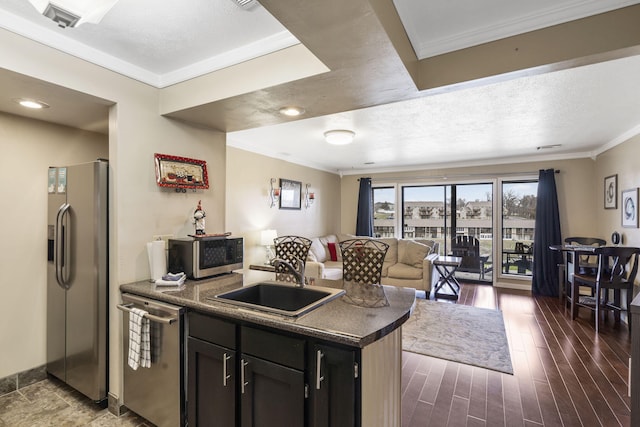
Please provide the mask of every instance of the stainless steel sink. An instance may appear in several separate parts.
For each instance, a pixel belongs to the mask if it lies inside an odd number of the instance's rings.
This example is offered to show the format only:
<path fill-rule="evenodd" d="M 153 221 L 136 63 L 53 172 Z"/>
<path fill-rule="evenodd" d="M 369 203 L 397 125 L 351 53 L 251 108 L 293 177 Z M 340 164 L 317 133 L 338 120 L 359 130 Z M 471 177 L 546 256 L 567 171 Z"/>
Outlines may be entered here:
<path fill-rule="evenodd" d="M 344 294 L 345 290 L 315 286 L 302 288 L 275 282 L 262 282 L 217 295 L 206 299 L 224 302 L 236 305 L 270 312 L 293 317 L 302 315 Z"/>

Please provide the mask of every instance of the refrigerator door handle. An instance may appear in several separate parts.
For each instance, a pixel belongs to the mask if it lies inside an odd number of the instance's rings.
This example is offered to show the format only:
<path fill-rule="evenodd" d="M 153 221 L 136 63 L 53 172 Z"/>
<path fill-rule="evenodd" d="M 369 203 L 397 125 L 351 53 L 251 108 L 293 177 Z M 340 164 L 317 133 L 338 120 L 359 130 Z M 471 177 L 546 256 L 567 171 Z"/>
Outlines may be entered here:
<path fill-rule="evenodd" d="M 65 279 L 64 270 L 65 264 L 64 259 L 66 255 L 66 246 L 64 232 L 64 219 L 70 207 L 69 203 L 64 203 L 59 207 L 56 217 L 54 256 L 55 262 L 55 271 L 57 284 L 64 289 L 68 289 L 68 284 Z"/>

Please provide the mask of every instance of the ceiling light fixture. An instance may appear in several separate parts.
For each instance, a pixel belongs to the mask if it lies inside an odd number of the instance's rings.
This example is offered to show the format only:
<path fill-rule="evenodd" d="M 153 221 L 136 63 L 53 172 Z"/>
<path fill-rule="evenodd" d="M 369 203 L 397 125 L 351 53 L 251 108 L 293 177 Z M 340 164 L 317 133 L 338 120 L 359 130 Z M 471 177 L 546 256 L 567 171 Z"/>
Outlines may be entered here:
<path fill-rule="evenodd" d="M 332 130 L 324 132 L 324 135 L 326 142 L 333 145 L 343 145 L 350 144 L 353 140 L 355 136 L 355 132 L 348 130 Z"/>
<path fill-rule="evenodd" d="M 299 116 L 305 113 L 305 109 L 301 108 L 302 107 L 290 106 L 286 106 L 288 107 L 283 107 L 278 111 L 282 114 L 286 116 L 293 117 Z"/>
<path fill-rule="evenodd" d="M 119 0 L 55 0 L 55 4 L 49 2 L 49 0 L 28 0 L 38 12 L 51 19 L 61 28 L 76 27 L 86 22 L 98 24 L 106 14 L 115 4 Z"/>
<path fill-rule="evenodd" d="M 38 109 L 49 108 L 49 105 L 41 101 L 34 100 L 32 99 L 20 98 L 17 98 L 13 99 L 13 101 L 26 108 L 34 109 Z"/>

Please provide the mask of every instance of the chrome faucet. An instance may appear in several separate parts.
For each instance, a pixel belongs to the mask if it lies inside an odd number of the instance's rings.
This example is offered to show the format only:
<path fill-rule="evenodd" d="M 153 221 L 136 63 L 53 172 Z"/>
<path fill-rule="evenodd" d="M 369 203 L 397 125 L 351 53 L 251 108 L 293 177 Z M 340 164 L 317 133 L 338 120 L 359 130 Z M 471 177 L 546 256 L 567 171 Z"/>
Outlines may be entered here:
<path fill-rule="evenodd" d="M 295 258 L 297 264 L 297 268 L 290 263 L 282 259 L 276 258 L 273 262 L 274 267 L 278 268 L 280 264 L 281 265 L 285 266 L 295 278 L 298 287 L 305 287 L 305 265 L 304 261 L 298 258 Z"/>

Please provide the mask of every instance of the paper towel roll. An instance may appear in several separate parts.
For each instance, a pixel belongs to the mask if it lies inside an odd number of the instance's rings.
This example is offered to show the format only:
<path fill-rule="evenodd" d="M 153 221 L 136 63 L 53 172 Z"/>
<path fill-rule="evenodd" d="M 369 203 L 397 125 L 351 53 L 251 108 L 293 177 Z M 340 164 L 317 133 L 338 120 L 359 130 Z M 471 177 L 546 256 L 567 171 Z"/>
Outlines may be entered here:
<path fill-rule="evenodd" d="M 147 245 L 151 278 L 153 281 L 162 279 L 160 278 L 167 273 L 167 263 L 165 249 L 165 244 L 164 240 L 157 240 L 152 242 L 148 242 Z"/>

